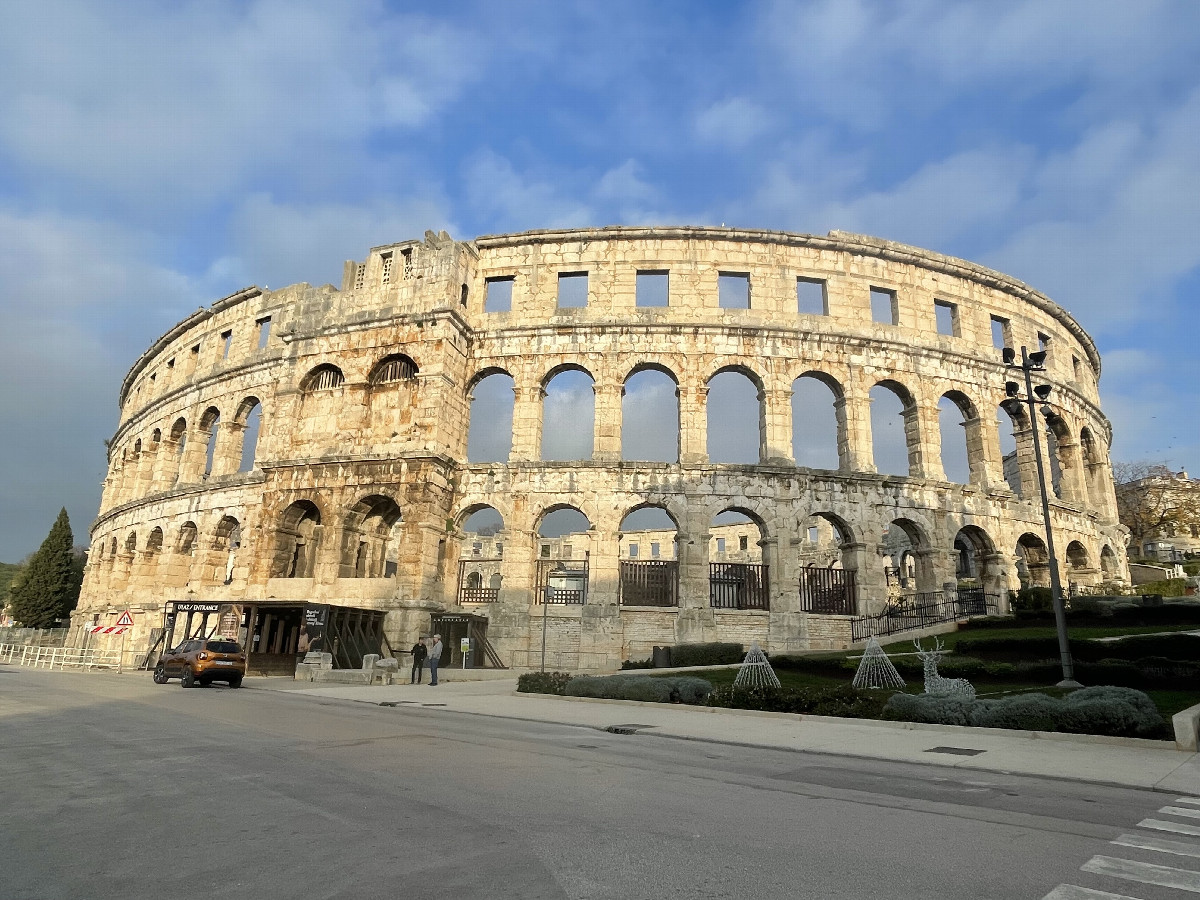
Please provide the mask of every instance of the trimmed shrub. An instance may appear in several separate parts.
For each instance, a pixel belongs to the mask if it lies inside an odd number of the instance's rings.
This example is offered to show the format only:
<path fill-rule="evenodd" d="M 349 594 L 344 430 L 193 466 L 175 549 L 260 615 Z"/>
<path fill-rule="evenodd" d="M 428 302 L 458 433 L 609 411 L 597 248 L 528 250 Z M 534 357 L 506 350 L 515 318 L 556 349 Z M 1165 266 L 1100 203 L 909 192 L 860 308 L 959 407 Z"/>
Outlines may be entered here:
<path fill-rule="evenodd" d="M 521 692 L 563 695 L 567 684 L 573 676 L 569 673 L 561 672 L 531 672 L 521 674 L 517 681 L 517 691 Z"/>
<path fill-rule="evenodd" d="M 886 694 L 878 691 L 858 690 L 848 685 L 842 685 L 824 688 L 735 688 L 731 685 L 723 685 L 713 690 L 708 699 L 708 705 L 718 707 L 854 718 L 872 718 L 879 715 Z"/>
<path fill-rule="evenodd" d="M 1011 599 L 1011 605 L 1014 611 L 1027 611 L 1038 612 L 1053 610 L 1052 592 L 1050 588 L 1044 587 L 1029 587 L 1020 589 Z"/>
<path fill-rule="evenodd" d="M 1055 731 L 1055 712 L 1058 701 L 1042 693 L 1029 693 L 994 699 L 977 700 L 968 711 L 968 723 L 973 726 L 1040 731 Z"/>
<path fill-rule="evenodd" d="M 615 675 L 611 676 L 575 676 L 568 681 L 564 693 L 568 696 L 588 697 L 602 699 L 623 699 L 643 702 L 705 704 L 713 685 L 704 679 L 693 677 L 672 677 L 662 678 L 645 675 Z"/>
<path fill-rule="evenodd" d="M 652 658 L 648 658 L 643 660 L 626 660 L 621 663 L 621 670 L 628 670 L 649 669 L 654 667 Z"/>
<path fill-rule="evenodd" d="M 984 699 L 968 702 L 955 698 L 922 694 L 897 694 L 888 699 L 882 718 L 902 721 L 1015 729 L 1154 738 L 1168 737 L 1168 729 L 1152 700 L 1142 692 L 1119 686 L 1101 686 L 1080 689 L 1059 700 L 1037 692 L 994 699 Z"/>
<path fill-rule="evenodd" d="M 884 706 L 882 718 L 889 720 L 939 724 L 964 725 L 968 724 L 969 711 L 972 705 L 971 701 L 945 695 L 915 694 L 897 693 L 892 696 Z"/>
<path fill-rule="evenodd" d="M 746 652 L 741 643 L 717 642 L 681 644 L 671 647 L 671 667 L 684 667 L 733 664 L 742 662 Z"/>

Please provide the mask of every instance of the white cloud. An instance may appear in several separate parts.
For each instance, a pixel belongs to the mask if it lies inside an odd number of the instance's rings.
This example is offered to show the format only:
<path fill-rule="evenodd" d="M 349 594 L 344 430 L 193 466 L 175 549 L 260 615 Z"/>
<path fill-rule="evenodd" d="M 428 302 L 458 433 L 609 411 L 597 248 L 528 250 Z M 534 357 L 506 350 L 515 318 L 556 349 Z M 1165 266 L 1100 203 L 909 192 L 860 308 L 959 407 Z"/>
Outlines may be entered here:
<path fill-rule="evenodd" d="M 478 218 L 491 222 L 495 231 L 515 231 L 539 228 L 580 227 L 595 224 L 595 213 L 589 206 L 569 196 L 569 189 L 563 190 L 547 178 L 518 172 L 509 160 L 493 151 L 484 149 L 467 162 L 464 174 L 466 194 Z"/>
<path fill-rule="evenodd" d="M 459 235 L 443 210 L 443 202 L 437 198 L 419 198 L 403 202 L 381 199 L 358 206 L 338 203 L 291 204 L 278 202 L 262 192 L 246 198 L 235 212 L 231 226 L 237 257 L 220 259 L 211 271 L 225 275 L 236 274 L 228 289 L 255 283 L 277 288 L 303 281 L 316 285 L 330 283 L 340 287 L 343 261 L 347 259 L 362 260 L 369 248 L 394 241 L 423 237 L 425 230 L 447 230 L 459 239 L 470 236 Z"/>
<path fill-rule="evenodd" d="M 740 149 L 752 144 L 771 128 L 772 120 L 768 113 L 757 103 L 744 97 L 732 97 L 706 107 L 695 118 L 694 129 L 700 140 L 734 149 Z"/>
<path fill-rule="evenodd" d="M 0 54 L 7 61 L 0 74 L 0 137 L 8 155 L 21 168 L 90 185 L 110 197 L 135 204 L 187 197 L 210 201 L 250 173 L 306 170 L 308 179 L 331 179 L 360 154 L 359 140 L 381 129 L 411 129 L 423 125 L 476 75 L 481 53 L 467 33 L 416 15 L 384 16 L 378 4 L 365 2 L 326 4 L 260 0 L 247 4 L 216 2 L 165 4 L 149 13 L 142 5 L 58 2 L 6 6 Z"/>

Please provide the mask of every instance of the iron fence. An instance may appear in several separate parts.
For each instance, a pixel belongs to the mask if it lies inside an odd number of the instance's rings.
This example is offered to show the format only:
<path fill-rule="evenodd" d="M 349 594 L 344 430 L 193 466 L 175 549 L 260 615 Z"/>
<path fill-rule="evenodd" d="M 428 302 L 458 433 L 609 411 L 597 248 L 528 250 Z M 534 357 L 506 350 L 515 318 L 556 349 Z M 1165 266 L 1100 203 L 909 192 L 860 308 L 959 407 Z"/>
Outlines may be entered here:
<path fill-rule="evenodd" d="M 546 559 L 538 560 L 537 582 L 534 602 L 565 605 L 580 605 L 586 603 L 589 574 L 589 557 L 585 555 L 582 560 Z"/>
<path fill-rule="evenodd" d="M 851 621 L 852 641 L 864 640 L 872 635 L 880 636 L 918 629 L 945 622 L 966 620 L 973 616 L 998 615 L 998 595 L 984 593 L 981 589 L 963 589 L 955 593 L 937 591 L 904 595 L 876 616 L 859 617 Z"/>
<path fill-rule="evenodd" d="M 800 610 L 808 612 L 831 615 L 855 615 L 857 611 L 857 591 L 854 571 L 834 568 L 820 568 L 814 566 L 803 569 L 800 574 L 799 584 Z"/>
<path fill-rule="evenodd" d="M 710 563 L 709 585 L 710 589 L 710 604 L 711 608 L 745 610 L 754 609 L 769 610 L 769 595 L 768 566 L 764 564 L 736 563 Z"/>
<path fill-rule="evenodd" d="M 620 576 L 620 603 L 624 606 L 642 606 L 673 607 L 678 606 L 678 564 L 676 560 L 640 561 L 621 560 L 619 568 Z"/>

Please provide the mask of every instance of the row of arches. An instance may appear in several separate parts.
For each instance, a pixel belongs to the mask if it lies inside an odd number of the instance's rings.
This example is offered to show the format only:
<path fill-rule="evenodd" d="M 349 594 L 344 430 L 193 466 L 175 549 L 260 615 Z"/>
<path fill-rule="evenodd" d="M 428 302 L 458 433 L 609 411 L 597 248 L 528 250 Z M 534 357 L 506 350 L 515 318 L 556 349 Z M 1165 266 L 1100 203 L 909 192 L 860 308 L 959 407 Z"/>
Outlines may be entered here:
<path fill-rule="evenodd" d="M 263 413 L 262 403 L 257 396 L 247 396 L 238 403 L 231 417 L 225 420 L 219 407 L 212 404 L 202 411 L 190 429 L 186 416 L 178 416 L 166 431 L 161 428 L 153 428 L 145 441 L 139 437 L 121 451 L 119 458 L 115 459 L 106 487 L 106 499 L 133 497 L 168 489 L 177 484 L 190 484 L 212 477 L 252 471 L 255 467 Z"/>
<path fill-rule="evenodd" d="M 540 438 L 536 456 L 545 462 L 595 459 L 604 430 L 620 419 L 619 458 L 630 462 L 681 462 L 686 444 L 684 423 L 698 419 L 696 406 L 702 408 L 705 428 L 703 451 L 708 462 L 740 464 L 771 463 L 772 431 L 784 430 L 773 420 L 786 416 L 790 455 L 796 465 L 833 471 L 872 471 L 892 475 L 941 478 L 966 485 L 1005 481 L 1020 497 L 1035 497 L 1035 462 L 1029 417 L 1019 404 L 981 405 L 960 389 L 947 390 L 936 400 L 936 429 L 915 393 L 894 378 L 877 381 L 860 402 L 849 396 L 841 383 L 826 372 L 808 371 L 792 381 L 786 404 L 770 397 L 758 375 L 738 365 L 720 369 L 709 378 L 690 410 L 683 407 L 683 390 L 671 370 L 654 364 L 635 368 L 620 386 L 618 403 L 608 398 L 586 368 L 571 364 L 552 369 L 533 394 L 538 409 L 519 409 L 523 393 L 509 371 L 485 369 L 471 385 L 467 456 L 471 463 L 507 462 L 514 452 L 514 422 L 527 429 L 532 423 Z M 1056 497 L 1108 510 L 1107 454 L 1086 424 L 1075 431 L 1060 411 L 1045 417 L 1047 465 Z"/>

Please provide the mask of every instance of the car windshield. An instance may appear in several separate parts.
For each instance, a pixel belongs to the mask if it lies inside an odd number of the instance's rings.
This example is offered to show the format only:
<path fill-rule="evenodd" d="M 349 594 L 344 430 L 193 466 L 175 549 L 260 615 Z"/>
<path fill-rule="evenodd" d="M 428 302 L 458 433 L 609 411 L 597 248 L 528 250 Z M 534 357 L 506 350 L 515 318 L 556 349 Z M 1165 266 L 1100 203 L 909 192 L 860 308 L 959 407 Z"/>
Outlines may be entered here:
<path fill-rule="evenodd" d="M 225 640 L 226 641 L 209 641 L 206 646 L 206 649 L 211 652 L 222 653 L 239 653 L 241 649 L 237 642 Z"/>

